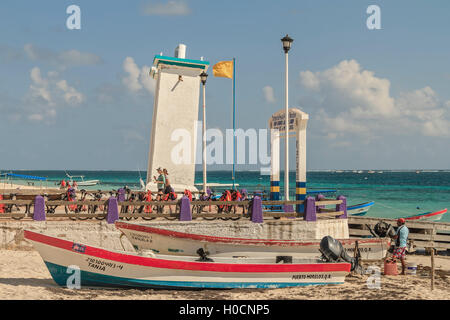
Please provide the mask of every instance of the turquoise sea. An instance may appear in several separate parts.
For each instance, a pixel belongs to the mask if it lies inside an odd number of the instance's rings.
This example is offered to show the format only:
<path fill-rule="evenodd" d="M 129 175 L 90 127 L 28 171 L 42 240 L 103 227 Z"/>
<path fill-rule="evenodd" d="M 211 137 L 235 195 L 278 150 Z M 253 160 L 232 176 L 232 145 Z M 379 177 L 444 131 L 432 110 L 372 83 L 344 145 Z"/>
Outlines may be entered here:
<path fill-rule="evenodd" d="M 365 171 L 363 173 L 326 171 L 311 171 L 307 173 L 307 189 L 337 189 L 337 195 L 346 195 L 348 205 L 356 204 L 368 201 L 375 201 L 375 205 L 370 210 L 367 216 L 393 218 L 415 214 L 428 211 L 435 211 L 445 208 L 450 209 L 450 171 L 422 171 L 418 174 L 414 171 L 387 171 L 372 173 Z M 102 183 L 89 189 L 101 189 L 108 190 L 117 189 L 126 185 L 132 189 L 140 189 L 139 180 L 140 174 L 145 181 L 146 172 L 128 171 L 68 171 L 72 175 L 84 175 L 86 180 L 98 179 Z M 255 190 L 261 190 L 270 191 L 270 179 L 267 175 L 262 176 L 259 171 L 237 171 L 236 176 L 236 181 L 239 185 L 239 189 L 245 188 L 250 191 Z M 43 182 L 44 186 L 54 187 L 57 182 L 66 177 L 64 171 L 17 171 L 13 173 L 46 177 L 49 181 Z M 208 176 L 208 182 L 215 183 L 231 183 L 231 173 L 227 171 L 209 171 Z M 290 188 L 293 200 L 295 192 L 295 172 L 290 172 Z M 202 172 L 196 172 L 196 183 L 202 183 Z M 448 212 L 441 221 L 450 222 L 450 216 Z M 14 183 L 26 183 L 25 181 L 15 178 Z M 282 185 L 284 180 L 282 173 L 280 179 Z M 41 182 L 35 181 L 37 187 Z M 11 172 L 4 170 L 0 172 Z M 215 191 L 220 192 L 217 188 Z"/>

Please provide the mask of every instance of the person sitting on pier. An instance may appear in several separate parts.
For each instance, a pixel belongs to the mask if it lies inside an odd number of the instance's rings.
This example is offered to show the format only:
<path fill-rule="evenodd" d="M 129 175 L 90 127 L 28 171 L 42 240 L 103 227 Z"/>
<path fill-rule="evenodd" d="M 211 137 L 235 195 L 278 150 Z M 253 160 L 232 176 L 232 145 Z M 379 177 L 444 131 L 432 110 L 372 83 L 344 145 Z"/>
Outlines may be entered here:
<path fill-rule="evenodd" d="M 393 255 L 393 259 L 400 259 L 402 266 L 402 271 L 401 275 L 405 275 L 406 266 L 405 257 L 407 242 L 408 237 L 409 233 L 409 229 L 406 227 L 404 218 L 399 218 L 397 221 L 398 228 L 395 236 L 393 237 L 396 241 L 394 250 Z"/>

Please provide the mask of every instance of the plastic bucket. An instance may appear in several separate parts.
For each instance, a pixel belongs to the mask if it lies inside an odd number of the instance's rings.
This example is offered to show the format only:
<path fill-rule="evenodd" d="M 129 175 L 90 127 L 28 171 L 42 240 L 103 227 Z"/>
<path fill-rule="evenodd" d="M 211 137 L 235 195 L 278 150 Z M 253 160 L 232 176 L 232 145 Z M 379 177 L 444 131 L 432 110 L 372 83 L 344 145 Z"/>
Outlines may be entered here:
<path fill-rule="evenodd" d="M 386 260 L 384 263 L 384 275 L 398 275 L 397 263 L 395 262 L 391 262 Z"/>
<path fill-rule="evenodd" d="M 407 267 L 406 273 L 410 275 L 416 275 L 417 269 L 417 264 L 415 263 L 409 263 L 408 262 Z"/>

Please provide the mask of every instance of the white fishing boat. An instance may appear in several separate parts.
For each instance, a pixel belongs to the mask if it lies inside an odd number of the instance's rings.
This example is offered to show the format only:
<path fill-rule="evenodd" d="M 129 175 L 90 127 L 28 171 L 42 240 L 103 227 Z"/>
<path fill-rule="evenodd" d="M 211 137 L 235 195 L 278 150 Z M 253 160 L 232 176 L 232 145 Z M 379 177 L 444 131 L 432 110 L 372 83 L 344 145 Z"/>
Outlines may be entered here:
<path fill-rule="evenodd" d="M 362 216 L 366 215 L 370 208 L 374 205 L 374 201 L 369 201 L 371 202 L 367 202 L 350 206 L 347 207 L 347 214 L 350 216 Z"/>
<path fill-rule="evenodd" d="M 86 176 L 80 175 L 69 175 L 66 171 L 66 176 L 70 179 L 69 181 L 70 185 L 73 185 L 74 182 L 76 182 L 78 186 L 93 186 L 97 185 L 100 181 L 101 180 L 86 180 L 85 182 L 84 177 Z M 79 180 L 74 180 L 74 178 L 79 178 Z"/>
<path fill-rule="evenodd" d="M 433 222 L 440 221 L 442 218 L 447 212 L 447 208 L 437 211 L 432 211 L 404 217 L 405 220 L 410 221 L 429 221 Z"/>
<path fill-rule="evenodd" d="M 209 258 L 205 256 L 170 256 L 156 255 L 150 252 L 141 255 L 103 249 L 34 232 L 25 230 L 24 235 L 27 240 L 31 241 L 34 247 L 39 253 L 44 261 L 52 277 L 57 284 L 64 287 L 74 283 L 74 273 L 79 272 L 80 287 L 141 288 L 157 288 L 180 289 L 207 288 L 279 288 L 311 285 L 342 284 L 352 268 L 351 264 L 346 262 L 330 263 L 323 260 L 313 259 L 308 260 L 282 257 L 262 257 L 253 259 L 231 258 Z"/>
<path fill-rule="evenodd" d="M 321 254 L 319 250 L 320 246 L 320 240 L 292 240 L 258 239 L 223 237 L 204 235 L 182 232 L 159 228 L 153 226 L 117 221 L 115 225 L 127 238 L 136 250 L 151 250 L 157 253 L 163 254 L 184 255 L 190 256 L 195 255 L 198 249 L 201 248 L 210 253 L 211 257 L 228 257 L 232 256 L 249 257 L 273 257 L 279 255 L 290 255 L 300 258 L 319 258 Z M 360 251 L 362 260 L 378 260 L 384 258 L 386 254 L 386 250 L 389 249 L 390 241 L 388 238 L 352 238 L 350 239 L 339 239 L 344 248 L 351 256 L 354 251 L 357 240 Z"/>

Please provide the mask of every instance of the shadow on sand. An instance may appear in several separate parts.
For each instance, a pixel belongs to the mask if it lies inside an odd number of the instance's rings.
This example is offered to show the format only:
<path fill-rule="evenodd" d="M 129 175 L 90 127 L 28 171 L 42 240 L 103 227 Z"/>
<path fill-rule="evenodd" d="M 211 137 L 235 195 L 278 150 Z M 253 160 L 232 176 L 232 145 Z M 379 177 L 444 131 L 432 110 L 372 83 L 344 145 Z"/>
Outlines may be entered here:
<path fill-rule="evenodd" d="M 10 285 L 17 286 L 23 286 L 42 287 L 50 287 L 54 288 L 59 286 L 51 279 L 50 279 L 28 278 L 0 278 L 0 284 Z"/>

